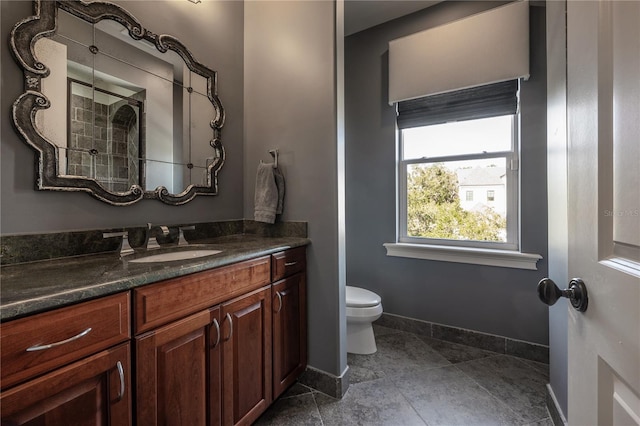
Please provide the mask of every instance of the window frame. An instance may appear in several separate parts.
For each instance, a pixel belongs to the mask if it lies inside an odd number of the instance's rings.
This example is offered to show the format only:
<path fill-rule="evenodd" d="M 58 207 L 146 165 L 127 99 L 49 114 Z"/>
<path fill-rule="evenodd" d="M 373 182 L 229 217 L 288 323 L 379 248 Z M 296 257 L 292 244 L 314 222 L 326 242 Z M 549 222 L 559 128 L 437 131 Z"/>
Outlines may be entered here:
<path fill-rule="evenodd" d="M 396 124 L 397 140 L 397 235 L 397 243 L 441 247 L 456 247 L 478 249 L 493 249 L 511 251 L 520 251 L 520 172 L 519 168 L 520 146 L 520 123 L 521 115 L 519 109 L 513 114 L 507 114 L 512 116 L 512 126 L 511 149 L 506 151 L 422 158 L 404 160 L 403 155 L 403 132 Z M 422 237 L 412 237 L 407 235 L 407 170 L 409 165 L 418 164 L 430 164 L 479 159 L 490 159 L 493 158 L 505 158 L 506 186 L 506 194 L 507 242 L 441 239 Z"/>

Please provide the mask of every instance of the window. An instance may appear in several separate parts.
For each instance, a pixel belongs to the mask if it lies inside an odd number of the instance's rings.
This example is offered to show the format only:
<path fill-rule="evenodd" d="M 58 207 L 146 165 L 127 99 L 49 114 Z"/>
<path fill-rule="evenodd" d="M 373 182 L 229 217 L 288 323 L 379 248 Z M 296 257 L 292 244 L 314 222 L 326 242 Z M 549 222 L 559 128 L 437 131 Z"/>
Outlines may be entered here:
<path fill-rule="evenodd" d="M 518 250 L 518 192 L 518 138 L 517 81 L 500 85 L 495 91 L 508 92 L 508 106 L 497 108 L 493 90 L 497 85 L 484 86 L 479 90 L 469 89 L 442 96 L 442 100 L 426 98 L 409 101 L 410 105 L 398 105 L 399 149 L 398 176 L 399 190 L 399 243 L 461 246 L 511 250 Z M 474 198 L 474 193 L 487 195 L 485 201 L 482 196 Z M 457 104 L 451 101 L 451 97 L 463 100 Z"/>

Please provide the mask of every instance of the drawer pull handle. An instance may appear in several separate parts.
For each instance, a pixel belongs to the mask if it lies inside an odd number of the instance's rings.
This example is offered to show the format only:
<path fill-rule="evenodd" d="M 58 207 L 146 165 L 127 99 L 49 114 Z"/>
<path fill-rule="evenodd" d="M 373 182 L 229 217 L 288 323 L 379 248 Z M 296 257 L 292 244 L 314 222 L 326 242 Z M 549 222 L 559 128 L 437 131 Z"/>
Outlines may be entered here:
<path fill-rule="evenodd" d="M 286 267 L 293 266 L 297 264 L 297 261 L 292 261 L 294 262 L 285 262 L 284 266 Z"/>
<path fill-rule="evenodd" d="M 120 382 L 120 386 L 119 393 L 116 399 L 116 402 L 120 402 L 123 398 L 125 393 L 125 380 L 123 367 L 120 361 L 117 361 L 116 366 L 118 371 Z"/>
<path fill-rule="evenodd" d="M 278 308 L 275 312 L 276 314 L 280 312 L 283 306 L 282 296 L 280 292 L 278 290 L 276 293 L 277 299 L 278 297 L 279 304 Z"/>
<path fill-rule="evenodd" d="M 214 318 L 213 321 L 213 326 L 215 327 L 216 333 L 216 338 L 215 343 L 213 343 L 211 347 L 214 348 L 219 344 L 220 340 L 220 326 L 217 319 Z"/>
<path fill-rule="evenodd" d="M 74 336 L 64 340 L 57 342 L 49 344 L 43 345 L 38 345 L 32 346 L 26 349 L 27 352 L 38 351 L 48 349 L 62 345 L 74 341 L 83 337 L 87 335 L 92 329 L 90 326 L 89 328 Z"/>
<path fill-rule="evenodd" d="M 225 316 L 225 320 L 228 320 L 229 322 L 229 334 L 223 341 L 225 342 L 230 340 L 232 336 L 233 332 L 233 324 L 231 315 L 228 312 Z"/>

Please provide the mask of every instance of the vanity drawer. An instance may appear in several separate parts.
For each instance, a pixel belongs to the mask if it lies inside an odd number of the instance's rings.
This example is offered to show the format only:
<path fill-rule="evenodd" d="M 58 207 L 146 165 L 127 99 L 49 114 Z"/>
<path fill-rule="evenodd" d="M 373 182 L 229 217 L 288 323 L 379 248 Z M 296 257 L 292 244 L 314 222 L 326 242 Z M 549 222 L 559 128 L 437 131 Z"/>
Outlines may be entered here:
<path fill-rule="evenodd" d="M 1 370 L 1 388 L 6 388 L 122 342 L 130 339 L 129 293 L 125 292 L 91 301 L 0 324 Z"/>
<path fill-rule="evenodd" d="M 134 325 L 135 335 L 144 332 L 212 306 L 270 283 L 270 255 L 177 278 L 135 289 L 133 293 L 133 300 L 135 312 Z"/>
<path fill-rule="evenodd" d="M 274 282 L 291 275 L 305 270 L 306 266 L 306 247 L 300 247 L 280 252 L 272 255 L 272 281 Z"/>

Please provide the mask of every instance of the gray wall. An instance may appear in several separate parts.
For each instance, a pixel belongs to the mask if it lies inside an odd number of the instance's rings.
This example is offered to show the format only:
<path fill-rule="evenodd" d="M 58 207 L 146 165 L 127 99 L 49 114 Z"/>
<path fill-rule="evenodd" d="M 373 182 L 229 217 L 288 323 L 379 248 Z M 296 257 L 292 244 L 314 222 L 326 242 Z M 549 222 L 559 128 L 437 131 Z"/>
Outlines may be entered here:
<path fill-rule="evenodd" d="M 333 375 L 340 375 L 346 366 L 344 288 L 344 273 L 340 274 L 341 236 L 345 234 L 340 225 L 339 184 L 341 148 L 339 137 L 336 63 L 336 49 L 342 41 L 336 47 L 336 3 L 321 1 L 249 1 L 245 3 L 245 132 L 244 217 L 253 218 L 256 167 L 260 161 L 271 162 L 270 149 L 279 149 L 279 164 L 286 178 L 286 191 L 283 220 L 306 220 L 309 224 L 309 238 L 313 241 L 308 250 L 308 307 L 309 365 Z"/>
<path fill-rule="evenodd" d="M 1 135 L 1 206 L 0 233 L 7 234 L 143 225 L 148 222 L 169 224 L 243 218 L 242 182 L 243 170 L 243 3 L 234 1 L 206 1 L 196 5 L 186 1 L 116 1 L 140 20 L 146 27 L 155 32 L 174 35 L 186 45 L 200 62 L 218 71 L 219 95 L 226 110 L 227 118 L 223 132 L 223 140 L 227 153 L 227 159 L 219 175 L 219 195 L 214 197 L 199 197 L 185 206 L 171 207 L 154 200 L 143 200 L 135 205 L 126 207 L 112 207 L 83 193 L 65 193 L 46 191 L 34 191 L 34 152 L 17 136 L 10 119 L 10 106 L 23 90 L 23 77 L 8 48 L 8 36 L 15 22 L 32 14 L 32 3 L 27 1 L 3 1 L 1 5 L 0 32 L 2 36 L 0 51 L 2 80 L 0 117 Z"/>
<path fill-rule="evenodd" d="M 309 364 L 334 375 L 341 375 L 346 367 L 344 288 L 344 212 L 344 203 L 339 205 L 339 181 L 344 179 L 344 148 L 340 134 L 338 93 L 339 71 L 344 67 L 335 51 L 342 49 L 343 38 L 336 39 L 336 17 L 342 13 L 342 2 L 317 1 L 305 2 L 204 1 L 197 5 L 184 1 L 115 1 L 136 16 L 153 32 L 173 34 L 190 48 L 196 58 L 218 72 L 219 94 L 226 111 L 226 121 L 222 137 L 228 156 L 219 176 L 219 196 L 199 197 L 185 206 L 173 207 L 149 199 L 127 207 L 112 207 L 82 193 L 34 192 L 34 153 L 17 135 L 10 121 L 10 106 L 22 90 L 22 74 L 9 52 L 7 38 L 15 22 L 31 14 L 31 1 L 1 1 L 2 112 L 0 118 L 2 129 L 2 205 L 0 231 L 3 235 L 12 234 L 143 225 L 147 222 L 174 223 L 253 218 L 253 198 L 256 166 L 260 160 L 270 161 L 269 149 L 278 148 L 287 183 L 287 194 L 283 219 L 308 221 L 311 241 L 308 257 L 309 335 Z"/>
<path fill-rule="evenodd" d="M 566 99 L 567 95 L 566 30 L 566 1 L 548 2 L 547 6 L 548 104 L 547 120 L 548 128 L 548 160 L 549 238 L 549 276 L 561 287 L 569 281 L 568 262 L 568 227 L 567 134 Z M 549 309 L 550 387 L 565 418 L 567 414 L 568 396 L 568 303 L 558 303 Z"/>
<path fill-rule="evenodd" d="M 531 79 L 522 84 L 521 103 L 522 118 L 521 205 L 522 251 L 543 255 L 537 271 L 533 271 L 392 257 L 386 257 L 383 243 L 396 241 L 396 169 L 395 114 L 387 99 L 387 81 L 388 41 L 403 36 L 467 16 L 500 4 L 496 2 L 444 2 L 433 7 L 347 37 L 345 42 L 346 130 L 346 173 L 347 284 L 371 289 L 381 295 L 385 312 L 447 325 L 489 333 L 541 344 L 548 344 L 548 308 L 537 299 L 536 283 L 547 274 L 546 111 L 545 13 L 543 7 L 531 6 Z"/>

